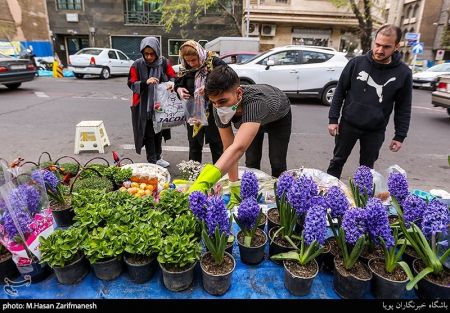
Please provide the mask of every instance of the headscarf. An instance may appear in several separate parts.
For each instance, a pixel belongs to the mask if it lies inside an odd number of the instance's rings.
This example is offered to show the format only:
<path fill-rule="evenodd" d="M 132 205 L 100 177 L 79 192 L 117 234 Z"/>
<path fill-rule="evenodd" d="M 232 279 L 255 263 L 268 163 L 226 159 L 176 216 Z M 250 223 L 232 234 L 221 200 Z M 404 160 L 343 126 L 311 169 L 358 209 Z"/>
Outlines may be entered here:
<path fill-rule="evenodd" d="M 205 50 L 199 43 L 193 40 L 189 40 L 184 43 L 180 48 L 179 55 L 179 62 L 181 65 L 180 71 L 177 77 L 181 77 L 191 72 L 195 72 L 194 87 L 194 102 L 196 107 L 200 108 L 203 106 L 205 110 L 206 118 L 208 118 L 209 113 L 207 100 L 205 100 L 205 96 L 200 94 L 198 91 L 200 88 L 205 86 L 208 73 L 213 69 L 212 61 L 215 54 L 214 52 Z M 181 51 L 184 46 L 189 46 L 196 50 L 199 60 L 200 66 L 196 68 L 187 69 L 189 68 L 182 56 Z M 193 125 L 193 138 L 197 135 L 202 126 L 203 125 Z"/>
<path fill-rule="evenodd" d="M 160 43 L 158 39 L 154 37 L 145 37 L 141 42 L 140 47 L 140 51 L 143 57 L 145 68 L 140 68 L 141 80 L 146 80 L 151 77 L 155 77 L 159 79 L 161 76 L 162 69 L 162 58 L 160 54 Z M 149 115 L 149 119 L 152 115 L 153 107 L 154 103 L 155 89 L 155 85 L 151 84 L 147 87 L 148 89 L 147 108 L 147 112 Z M 149 47 L 156 53 L 156 58 L 154 62 L 148 63 L 144 56 L 144 48 Z"/>

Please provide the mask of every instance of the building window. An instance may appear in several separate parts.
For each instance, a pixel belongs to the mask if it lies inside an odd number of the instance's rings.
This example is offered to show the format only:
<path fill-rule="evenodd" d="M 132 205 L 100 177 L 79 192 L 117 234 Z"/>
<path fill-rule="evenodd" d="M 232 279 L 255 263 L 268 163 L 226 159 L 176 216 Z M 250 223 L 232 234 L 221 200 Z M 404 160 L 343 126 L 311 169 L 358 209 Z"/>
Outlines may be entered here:
<path fill-rule="evenodd" d="M 170 39 L 168 40 L 169 54 L 167 55 L 172 56 L 178 56 L 179 54 L 179 50 L 181 46 L 184 42 L 189 41 L 186 39 Z"/>
<path fill-rule="evenodd" d="M 289 1 L 287 0 L 275 0 L 276 3 L 279 3 L 288 4 Z"/>
<path fill-rule="evenodd" d="M 82 10 L 82 0 L 57 0 L 57 6 L 58 10 Z"/>
<path fill-rule="evenodd" d="M 124 0 L 124 20 L 125 24 L 131 24 L 150 25 L 159 24 L 161 19 L 161 13 L 159 10 L 160 4 L 155 2 L 140 0 Z"/>

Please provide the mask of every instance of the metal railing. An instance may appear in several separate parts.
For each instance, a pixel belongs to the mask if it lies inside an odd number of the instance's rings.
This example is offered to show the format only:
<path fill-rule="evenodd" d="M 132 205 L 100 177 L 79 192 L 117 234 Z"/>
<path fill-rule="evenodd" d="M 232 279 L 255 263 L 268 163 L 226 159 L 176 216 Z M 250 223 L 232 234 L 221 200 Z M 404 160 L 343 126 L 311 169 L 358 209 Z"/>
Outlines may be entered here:
<path fill-rule="evenodd" d="M 143 11 L 140 12 L 136 11 L 131 11 L 129 12 L 125 12 L 124 15 L 124 20 L 125 24 L 129 24 L 150 25 L 159 25 L 161 20 L 161 12 Z"/>

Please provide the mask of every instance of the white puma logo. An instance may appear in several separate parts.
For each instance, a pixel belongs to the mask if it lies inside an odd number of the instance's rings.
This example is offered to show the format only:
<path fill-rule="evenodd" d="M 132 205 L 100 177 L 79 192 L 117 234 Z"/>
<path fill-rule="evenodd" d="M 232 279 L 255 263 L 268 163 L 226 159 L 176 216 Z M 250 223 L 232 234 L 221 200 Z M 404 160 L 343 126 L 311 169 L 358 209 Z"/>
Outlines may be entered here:
<path fill-rule="evenodd" d="M 382 85 L 377 84 L 369 75 L 367 72 L 363 71 L 362 71 L 357 75 L 360 75 L 356 78 L 362 81 L 367 81 L 367 84 L 370 86 L 374 87 L 379 98 L 379 102 L 381 103 L 383 99 L 383 87 L 387 85 L 389 83 L 396 80 L 396 79 L 397 78 L 393 77 L 388 80 Z"/>

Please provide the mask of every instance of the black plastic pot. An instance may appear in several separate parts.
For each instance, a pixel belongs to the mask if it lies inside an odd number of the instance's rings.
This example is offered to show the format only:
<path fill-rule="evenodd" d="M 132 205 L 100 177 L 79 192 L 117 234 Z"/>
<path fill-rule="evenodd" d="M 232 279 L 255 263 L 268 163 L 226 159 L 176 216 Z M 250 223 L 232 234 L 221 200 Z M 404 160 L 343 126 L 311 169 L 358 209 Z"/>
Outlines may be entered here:
<path fill-rule="evenodd" d="M 41 281 L 45 279 L 50 275 L 51 271 L 50 267 L 46 264 L 42 265 L 43 264 L 33 262 L 33 263 L 29 264 L 29 265 L 17 267 L 20 273 L 26 281 L 29 276 L 31 279 L 31 283 L 36 283 Z"/>
<path fill-rule="evenodd" d="M 12 258 L 12 254 L 8 254 L 8 257 L 4 259 L 0 262 L 0 284 L 4 284 L 5 282 L 5 278 L 12 280 L 18 277 L 20 274 Z"/>
<path fill-rule="evenodd" d="M 89 264 L 87 260 L 83 254 L 80 258 L 68 265 L 63 267 L 54 267 L 53 269 L 55 273 L 57 279 L 59 283 L 68 285 L 75 284 L 79 283 L 89 272 L 90 268 L 89 269 Z"/>
<path fill-rule="evenodd" d="M 268 219 L 267 220 L 267 215 L 265 213 L 261 213 L 263 214 L 262 220 L 258 226 L 257 227 L 263 231 L 265 231 L 265 227 Z"/>
<path fill-rule="evenodd" d="M 275 227 L 269 230 L 269 258 L 274 255 L 290 251 L 294 249 L 292 246 L 283 246 L 277 243 L 273 240 L 273 236 L 274 234 L 278 229 L 278 227 Z M 281 265 L 283 261 L 273 260 L 271 258 L 271 261 L 277 264 Z"/>
<path fill-rule="evenodd" d="M 309 294 L 310 292 L 313 281 L 317 275 L 319 270 L 319 267 L 315 259 L 311 261 L 314 262 L 316 270 L 314 275 L 310 277 L 303 277 L 297 276 L 288 269 L 286 260 L 283 262 L 284 266 L 284 284 L 290 293 L 296 296 L 303 296 Z"/>
<path fill-rule="evenodd" d="M 415 256 L 415 251 L 410 247 L 408 245 L 404 252 L 402 256 L 402 260 L 406 262 L 408 264 L 410 268 L 413 268 L 413 263 L 417 258 L 416 254 Z M 414 254 L 411 253 L 413 252 Z"/>
<path fill-rule="evenodd" d="M 267 228 L 269 232 L 272 228 L 279 226 L 280 226 L 280 224 L 270 219 L 269 214 L 269 212 L 274 211 L 278 211 L 278 208 L 275 207 L 270 209 L 267 212 L 267 220 L 268 228 Z"/>
<path fill-rule="evenodd" d="M 373 264 L 377 259 L 383 260 L 379 258 L 374 258 L 368 261 L 368 266 L 372 273 L 373 277 L 371 286 L 371 290 L 374 296 L 378 299 L 401 299 L 406 291 L 406 286 L 408 282 L 408 277 L 403 281 L 397 281 L 386 278 L 377 273 L 374 269 Z"/>
<path fill-rule="evenodd" d="M 239 241 L 239 239 L 237 240 L 239 248 L 240 256 L 241 260 L 243 263 L 253 265 L 261 263 L 264 259 L 264 254 L 265 246 L 267 242 L 267 236 L 264 231 L 260 230 L 262 229 L 257 229 L 256 232 L 264 236 L 265 240 L 264 243 L 258 246 L 253 247 L 249 247 L 242 245 L 244 244 Z M 237 236 L 238 239 L 241 231 L 240 231 Z"/>
<path fill-rule="evenodd" d="M 303 215 L 300 217 L 297 216 L 296 225 L 295 223 L 294 231 L 295 233 L 301 235 L 303 231 L 304 225 L 305 215 Z"/>
<path fill-rule="evenodd" d="M 226 252 L 232 255 L 233 249 L 235 238 L 234 238 L 233 242 L 227 242 L 226 249 L 225 247 L 225 252 Z"/>
<path fill-rule="evenodd" d="M 362 298 L 364 294 L 368 291 L 370 286 L 370 282 L 372 278 L 372 274 L 365 264 L 361 262 L 362 266 L 364 266 L 370 274 L 370 278 L 364 279 L 358 278 L 352 275 L 344 275 L 336 265 L 336 259 L 335 257 L 334 262 L 335 267 L 333 279 L 333 287 L 335 291 L 341 298 L 346 299 L 358 299 Z"/>
<path fill-rule="evenodd" d="M 124 260 L 127 267 L 128 271 L 131 281 L 139 284 L 144 283 L 150 280 L 153 276 L 156 271 L 157 267 L 157 262 L 155 256 L 150 257 L 147 262 L 141 264 L 137 264 L 130 262 L 130 258 L 125 255 Z"/>
<path fill-rule="evenodd" d="M 52 214 L 56 223 L 59 227 L 67 227 L 72 225 L 73 223 L 73 219 L 75 215 L 74 211 L 72 207 L 68 207 L 70 208 L 60 209 L 53 209 L 52 207 Z"/>
<path fill-rule="evenodd" d="M 335 255 L 333 253 L 331 249 L 330 249 L 330 251 L 322 253 L 319 257 L 318 255 L 318 262 L 320 259 L 321 263 L 321 266 L 324 271 L 333 272 L 334 270 L 334 259 Z M 330 248 L 331 248 L 331 244 L 329 243 L 331 240 L 335 240 L 334 237 L 330 237 L 326 239 L 327 244 L 330 245 Z"/>
<path fill-rule="evenodd" d="M 100 279 L 109 281 L 119 277 L 122 272 L 122 258 L 123 257 L 119 256 L 105 261 L 99 262 L 92 264 L 96 277 Z"/>
<path fill-rule="evenodd" d="M 201 259 L 200 264 L 202 271 L 202 277 L 203 287 L 209 294 L 214 295 L 223 295 L 230 288 L 232 275 L 236 265 L 236 262 L 234 258 L 231 254 L 225 252 L 225 257 L 227 256 L 232 259 L 233 263 L 232 269 L 228 272 L 224 274 L 216 274 L 208 273 L 204 267 L 202 262 L 203 258 L 209 254 L 209 252 L 202 256 L 202 260 Z"/>
<path fill-rule="evenodd" d="M 162 270 L 163 282 L 166 288 L 172 291 L 181 291 L 189 288 L 193 282 L 194 274 L 194 269 L 197 263 L 196 262 L 186 269 L 182 271 L 170 271 L 165 268 L 163 264 L 159 263 L 161 270 Z"/>
<path fill-rule="evenodd" d="M 434 282 L 428 279 L 427 276 L 432 274 L 429 274 L 423 278 L 418 282 L 418 286 L 417 293 L 418 297 L 422 299 L 450 299 L 450 286 L 441 285 Z M 419 259 L 416 259 L 413 263 L 413 269 L 416 276 L 419 272 L 419 262 L 423 262 Z"/>

